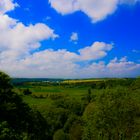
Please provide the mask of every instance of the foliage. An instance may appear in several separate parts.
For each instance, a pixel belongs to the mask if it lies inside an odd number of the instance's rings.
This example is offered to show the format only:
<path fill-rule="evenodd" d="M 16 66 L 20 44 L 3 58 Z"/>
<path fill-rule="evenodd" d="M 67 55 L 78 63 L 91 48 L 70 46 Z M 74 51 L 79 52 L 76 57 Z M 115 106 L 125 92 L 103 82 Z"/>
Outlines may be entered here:
<path fill-rule="evenodd" d="M 85 133 L 83 139 L 99 139 L 99 138 L 104 140 L 108 139 L 113 139 L 120 140 L 126 138 L 124 139 L 129 139 L 134 137 L 135 133 L 139 132 L 139 130 L 135 130 L 135 121 L 137 118 L 137 114 L 139 114 L 138 109 L 137 103 L 131 98 L 131 96 L 130 92 L 126 89 L 119 87 L 120 88 L 110 89 L 106 89 L 103 94 L 100 95 L 98 99 L 94 104 L 90 104 L 86 109 L 84 115 L 85 123 Z"/>
<path fill-rule="evenodd" d="M 70 110 L 70 112 L 76 114 L 77 115 L 81 115 L 83 112 L 82 103 L 81 102 L 69 97 L 65 97 L 67 98 L 62 98 L 55 101 L 55 102 L 56 107 L 59 107 Z"/>
<path fill-rule="evenodd" d="M 66 135 L 62 129 L 57 130 L 54 134 L 53 139 L 54 140 L 69 140 L 69 136 L 67 134 Z"/>
<path fill-rule="evenodd" d="M 10 82 L 10 77 L 4 73 L 0 72 L 0 140 L 46 140 L 44 139 L 53 140 L 118 140 L 140 140 L 140 78 L 132 79 L 97 79 L 75 80 L 68 80 L 57 83 L 58 82 L 35 82 L 30 79 L 30 82 L 25 82 L 26 78 L 23 83 L 22 81 L 20 84 L 16 83 L 14 89 Z M 20 94 L 16 92 L 24 92 L 24 94 Z"/>
<path fill-rule="evenodd" d="M 39 114 L 32 111 L 28 106 L 28 105 L 23 102 L 21 97 L 13 91 L 13 88 L 11 84 L 10 83 L 10 77 L 7 75 L 1 72 L 0 73 L 0 138 L 3 139 L 22 139 L 26 137 L 30 138 L 28 139 L 33 139 L 38 137 L 42 139 L 45 137 L 45 133 L 43 133 L 45 129 L 44 128 L 45 121 Z M 41 126 L 39 125 L 42 124 Z"/>
<path fill-rule="evenodd" d="M 25 89 L 24 91 L 23 89 L 23 94 L 26 95 L 31 95 L 32 93 L 29 89 Z"/>

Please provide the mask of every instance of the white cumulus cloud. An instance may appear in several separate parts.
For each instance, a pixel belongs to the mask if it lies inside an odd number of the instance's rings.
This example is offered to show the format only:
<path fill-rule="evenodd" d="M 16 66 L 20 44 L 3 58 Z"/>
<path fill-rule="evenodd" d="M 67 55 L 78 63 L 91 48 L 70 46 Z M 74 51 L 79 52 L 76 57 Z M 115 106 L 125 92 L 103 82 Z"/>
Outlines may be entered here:
<path fill-rule="evenodd" d="M 7 55 L 9 55 L 11 60 L 12 59 L 14 58 L 16 59 L 20 57 L 29 54 L 31 50 L 32 51 L 40 47 L 40 41 L 42 41 L 50 38 L 54 39 L 59 36 L 55 34 L 53 29 L 49 28 L 47 25 L 40 23 L 38 23 L 34 25 L 30 24 L 32 25 L 27 26 L 20 22 L 14 19 L 9 17 L 8 15 L 4 14 L 5 15 L 0 15 L 0 31 L 1 29 L 0 36 L 0 58 L 3 58 L 8 59 Z"/>
<path fill-rule="evenodd" d="M 102 77 L 131 77 L 139 75 L 140 64 L 135 63 L 131 61 L 128 61 L 126 57 L 120 58 L 122 59 L 115 58 L 106 64 L 102 61 L 89 63 L 81 65 L 80 66 L 79 62 L 94 60 L 99 60 L 107 55 L 107 52 L 111 50 L 113 48 L 112 44 L 107 44 L 103 42 L 96 42 L 91 45 L 91 46 L 80 49 L 78 53 L 71 52 L 63 49 L 57 50 L 47 49 L 43 51 L 33 53 L 28 55 L 24 58 L 17 59 L 15 60 L 3 58 L 1 56 L 0 61 L 0 69 L 7 72 L 9 74 L 14 77 L 35 77 L 66 78 L 81 78 Z M 11 58 L 10 54 L 4 54 L 8 57 Z"/>
<path fill-rule="evenodd" d="M 119 4 L 133 4 L 140 0 L 49 0 L 49 1 L 51 5 L 55 10 L 63 15 L 69 14 L 73 13 L 77 11 L 81 11 L 87 15 L 87 16 L 91 18 L 93 22 L 96 22 L 104 19 L 109 15 L 110 15 L 115 12 Z"/>
<path fill-rule="evenodd" d="M 80 55 L 80 59 L 83 60 L 94 60 L 99 59 L 106 56 L 108 51 L 109 51 L 113 48 L 113 44 L 109 44 L 102 42 L 96 42 L 91 45 L 91 46 L 83 48 L 79 50 Z"/>

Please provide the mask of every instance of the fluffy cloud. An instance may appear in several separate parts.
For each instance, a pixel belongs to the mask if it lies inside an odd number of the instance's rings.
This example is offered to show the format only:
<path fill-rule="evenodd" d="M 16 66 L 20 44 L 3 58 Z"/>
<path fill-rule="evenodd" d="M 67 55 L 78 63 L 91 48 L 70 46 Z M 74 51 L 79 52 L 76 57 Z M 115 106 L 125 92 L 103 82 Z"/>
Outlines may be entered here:
<path fill-rule="evenodd" d="M 30 57 L 26 57 L 28 58 L 23 61 L 27 63 L 25 64 L 33 65 L 31 64 L 39 65 L 43 63 L 44 66 L 46 62 L 47 63 L 54 63 L 60 65 L 62 61 L 76 63 L 74 62 L 78 62 L 88 60 L 88 61 L 93 60 L 101 59 L 101 58 L 106 56 L 107 52 L 108 51 L 109 51 L 113 48 L 112 44 L 108 44 L 101 42 L 96 42 L 92 45 L 79 50 L 79 54 L 77 53 L 72 52 L 62 49 L 55 51 L 51 49 L 48 49 L 44 51 L 34 53 L 33 55 L 30 55 Z M 30 61 L 31 60 L 33 61 Z"/>
<path fill-rule="evenodd" d="M 9 11 L 14 10 L 15 7 L 19 5 L 18 4 L 13 2 L 13 0 L 1 0 L 0 3 L 0 14 L 3 14 Z"/>
<path fill-rule="evenodd" d="M 19 76 L 22 70 L 22 77 L 23 75 L 26 77 L 25 75 L 30 76 L 38 76 L 36 77 L 42 76 L 40 77 L 46 76 L 50 76 L 54 77 L 57 76 L 64 77 L 68 76 L 70 77 L 75 75 L 76 77 L 76 72 L 80 66 L 76 63 L 83 61 L 87 61 L 100 59 L 105 56 L 106 56 L 107 51 L 111 50 L 113 46 L 111 44 L 107 44 L 102 42 L 96 42 L 92 45 L 79 50 L 79 55 L 78 53 L 74 53 L 66 50 L 59 50 L 55 51 L 51 49 L 47 49 L 43 51 L 32 53 L 34 54 L 29 53 L 32 50 L 34 50 L 34 47 L 29 47 L 26 43 L 25 46 L 27 46 L 26 52 L 22 51 L 20 51 L 25 49 L 21 49 L 18 52 L 19 49 L 15 48 L 15 46 L 7 50 L 8 49 L 3 49 L 0 54 L 0 69 L 4 70 L 13 75 L 15 72 L 15 76 Z M 9 68 L 8 68 L 11 63 L 12 65 L 9 70 Z M 29 55 L 25 55 L 25 52 L 28 54 Z M 49 75 L 46 75 L 46 71 L 47 73 Z M 63 72 L 62 70 L 63 67 Z"/>
<path fill-rule="evenodd" d="M 74 41 L 74 42 L 78 41 L 78 33 L 74 32 L 73 32 L 70 37 L 70 41 Z"/>
<path fill-rule="evenodd" d="M 109 15 L 113 13 L 117 8 L 119 4 L 131 4 L 135 3 L 140 0 L 49 0 L 49 1 L 51 5 L 55 10 L 63 15 L 73 13 L 77 11 L 81 11 L 87 15 L 91 18 L 93 22 L 96 22 L 104 19 Z"/>
<path fill-rule="evenodd" d="M 64 50 L 60 50 L 56 51 L 52 50 L 44 50 L 46 51 L 37 52 L 32 55 L 29 56 L 24 59 L 18 60 L 11 64 L 11 61 L 6 61 L 0 62 L 0 67 L 2 67 L 2 71 L 3 70 L 7 72 L 12 76 L 17 77 L 38 77 L 63 78 L 81 78 L 102 77 L 131 77 L 136 76 L 140 74 L 139 70 L 140 68 L 140 64 L 137 64 L 124 58 L 119 59 L 115 58 L 112 60 L 107 64 L 104 63 L 106 62 L 101 61 L 97 63 L 97 62 L 90 63 L 83 65 L 78 64 L 77 54 Z"/>
<path fill-rule="evenodd" d="M 140 70 L 140 64 L 137 64 L 131 61 L 128 61 L 127 59 L 124 61 L 121 60 L 125 58 L 123 58 L 119 59 L 115 58 L 112 60 L 107 64 L 103 63 L 105 62 L 94 63 L 90 65 L 83 70 L 83 74 L 85 73 L 87 77 L 91 77 L 92 74 L 93 76 L 94 77 L 134 77 L 138 75 L 140 75 L 139 68 Z"/>
<path fill-rule="evenodd" d="M 79 62 L 87 60 L 93 60 L 100 59 L 104 56 L 102 54 L 99 58 L 99 56 L 93 56 L 97 53 L 103 52 L 110 51 L 113 46 L 111 44 L 107 44 L 102 42 L 95 42 L 90 47 L 86 47 L 78 51 L 82 53 L 75 53 L 65 50 L 59 50 L 55 51 L 51 49 L 43 50 L 45 51 L 36 52 L 27 56 L 23 59 L 18 59 L 14 60 L 10 59 L 0 59 L 0 69 L 5 71 L 14 77 L 37 77 L 64 78 L 78 78 L 99 77 L 130 77 L 139 75 L 140 64 L 137 64 L 131 61 L 128 61 L 126 57 L 120 58 L 122 59 L 115 58 L 112 60 L 107 64 L 104 64 L 106 63 L 102 61 L 96 62 L 91 62 L 84 64 L 83 62 L 81 66 Z M 12 57 L 7 54 L 7 57 Z M 86 52 L 88 54 L 85 56 Z"/>
<path fill-rule="evenodd" d="M 18 59 L 17 58 L 22 56 L 27 55 L 32 51 L 40 47 L 40 41 L 51 38 L 53 39 L 57 37 L 58 37 L 51 28 L 50 28 L 44 24 L 40 23 L 38 23 L 34 25 L 25 26 L 23 23 L 19 22 L 14 19 L 10 18 L 9 16 L 4 14 L 5 15 L 0 15 L 1 20 L 0 21 L 0 31 L 1 29 L 0 38 L 0 58 L 3 58 L 8 59 L 7 56 L 8 54 L 10 57 L 10 59 L 14 58 Z"/>
<path fill-rule="evenodd" d="M 113 74 L 116 78 L 115 74 L 116 75 L 119 77 L 126 76 L 126 77 L 140 75 L 140 71 L 139 73 L 140 68 L 140 64 L 137 64 L 131 61 L 127 61 L 127 59 L 128 58 L 124 57 L 119 60 L 116 58 L 115 58 L 111 61 L 110 62 L 107 66 L 108 72 L 108 73 L 112 73 L 112 76 Z"/>
<path fill-rule="evenodd" d="M 82 49 L 79 50 L 80 55 L 80 59 L 83 60 L 96 60 L 102 58 L 106 56 L 108 51 L 109 51 L 113 48 L 113 44 L 107 44 L 103 42 L 97 42 L 93 43 L 90 47 L 86 47 Z"/>

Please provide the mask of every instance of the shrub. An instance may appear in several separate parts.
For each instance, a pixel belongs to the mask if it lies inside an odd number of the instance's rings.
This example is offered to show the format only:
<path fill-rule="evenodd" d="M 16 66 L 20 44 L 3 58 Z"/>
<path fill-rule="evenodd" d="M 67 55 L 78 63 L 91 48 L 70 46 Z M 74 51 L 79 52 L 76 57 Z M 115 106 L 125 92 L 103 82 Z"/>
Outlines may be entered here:
<path fill-rule="evenodd" d="M 23 89 L 23 94 L 26 95 L 31 95 L 32 93 L 29 89 L 25 89 L 24 91 Z"/>

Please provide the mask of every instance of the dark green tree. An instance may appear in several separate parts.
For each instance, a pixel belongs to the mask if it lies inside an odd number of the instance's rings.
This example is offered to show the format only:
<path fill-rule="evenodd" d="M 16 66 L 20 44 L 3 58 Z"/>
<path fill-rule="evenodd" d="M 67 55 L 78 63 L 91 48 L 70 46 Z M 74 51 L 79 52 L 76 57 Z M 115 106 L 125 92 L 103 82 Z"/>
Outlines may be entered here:
<path fill-rule="evenodd" d="M 119 88 L 111 89 L 106 89 L 99 97 L 95 103 L 90 103 L 87 107 L 84 113 L 85 127 L 84 131 L 83 140 L 97 139 L 108 140 L 120 140 L 124 139 L 128 140 L 134 138 L 137 133 L 138 136 L 139 130 L 139 129 L 136 130 L 135 126 L 137 125 L 136 123 L 138 112 L 138 103 L 136 103 L 134 99 L 133 101 L 132 94 L 126 88 L 122 87 L 117 87 Z"/>
<path fill-rule="evenodd" d="M 58 130 L 54 133 L 53 140 L 69 140 L 69 138 L 68 134 L 64 133 L 65 132 L 61 129 Z"/>
<path fill-rule="evenodd" d="M 140 89 L 140 77 L 136 78 L 136 79 L 132 84 L 132 89 L 135 90 Z"/>
<path fill-rule="evenodd" d="M 91 89 L 88 89 L 87 99 L 88 103 L 91 101 Z"/>
<path fill-rule="evenodd" d="M 31 95 L 32 93 L 29 89 L 25 89 L 24 91 L 23 89 L 23 94 L 26 95 Z"/>
<path fill-rule="evenodd" d="M 0 72 L 0 139 L 4 140 L 11 139 L 15 140 L 18 139 L 33 139 L 35 140 L 37 138 L 41 140 L 42 138 L 46 136 L 46 127 L 43 126 L 45 125 L 39 125 L 41 124 L 45 124 L 45 121 L 42 116 L 38 113 L 36 113 L 30 109 L 28 105 L 24 103 L 21 97 L 13 91 L 13 87 L 10 83 L 10 77 L 4 73 L 2 72 Z"/>

